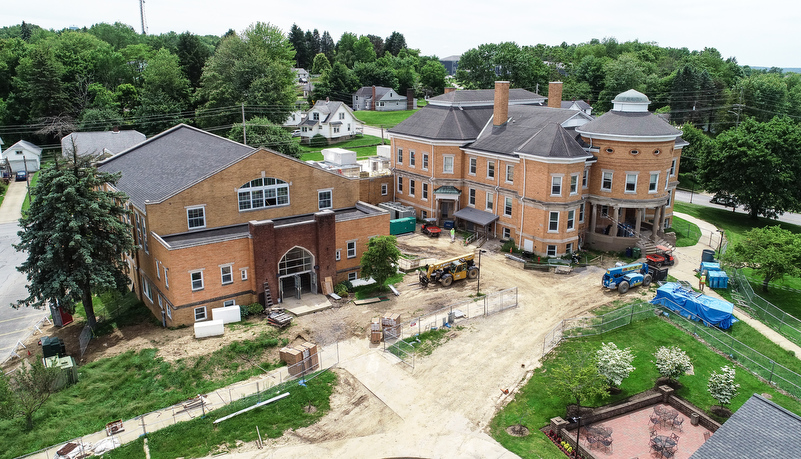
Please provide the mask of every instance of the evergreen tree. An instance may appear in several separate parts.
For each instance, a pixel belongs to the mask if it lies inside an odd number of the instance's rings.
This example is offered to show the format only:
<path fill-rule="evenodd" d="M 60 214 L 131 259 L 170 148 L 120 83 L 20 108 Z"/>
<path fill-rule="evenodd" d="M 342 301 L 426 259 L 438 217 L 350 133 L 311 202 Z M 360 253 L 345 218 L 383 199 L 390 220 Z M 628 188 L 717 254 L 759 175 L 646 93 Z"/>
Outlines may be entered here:
<path fill-rule="evenodd" d="M 123 206 L 128 197 L 123 193 L 106 189 L 106 185 L 115 185 L 120 176 L 99 171 L 87 158 L 74 157 L 71 163 L 57 162 L 40 172 L 39 181 L 31 191 L 31 207 L 20 220 L 19 243 L 14 246 L 17 250 L 26 252 L 29 258 L 17 269 L 27 276 L 29 296 L 19 301 L 16 306 L 32 306 L 40 309 L 50 304 L 57 304 L 69 313 L 74 312 L 77 302 L 82 302 L 89 326 L 94 328 L 96 324 L 92 296 L 94 292 L 115 289 L 123 292 L 127 290 L 129 282 L 124 256 L 134 251 L 130 225 L 125 221 L 129 213 Z"/>
<path fill-rule="evenodd" d="M 328 31 L 324 31 L 321 38 L 320 48 L 320 52 L 325 55 L 329 62 L 333 62 L 335 56 L 336 46 L 331 36 Z"/>

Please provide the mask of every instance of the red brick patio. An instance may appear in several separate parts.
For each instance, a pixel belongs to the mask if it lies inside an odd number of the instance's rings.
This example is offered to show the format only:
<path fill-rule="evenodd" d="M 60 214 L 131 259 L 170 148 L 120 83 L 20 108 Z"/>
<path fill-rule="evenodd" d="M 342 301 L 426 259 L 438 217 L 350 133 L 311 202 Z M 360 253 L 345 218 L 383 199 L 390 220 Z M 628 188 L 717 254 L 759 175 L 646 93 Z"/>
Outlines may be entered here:
<path fill-rule="evenodd" d="M 657 404 L 646 408 L 600 422 L 591 424 L 590 426 L 602 426 L 612 429 L 612 442 L 611 452 L 596 448 L 590 450 L 585 438 L 581 434 L 581 445 L 598 458 L 607 459 L 657 458 L 662 456 L 651 454 L 650 445 L 649 418 Z M 704 433 L 711 431 L 699 425 L 692 426 L 689 417 L 679 413 L 679 417 L 684 419 L 683 431 L 672 430 L 668 427 L 658 427 L 657 435 L 669 435 L 675 432 L 679 438 L 675 459 L 687 459 L 705 442 Z M 575 430 L 571 432 L 575 439 Z M 667 406 L 660 403 L 659 406 Z M 585 426 L 581 426 L 583 431 Z"/>

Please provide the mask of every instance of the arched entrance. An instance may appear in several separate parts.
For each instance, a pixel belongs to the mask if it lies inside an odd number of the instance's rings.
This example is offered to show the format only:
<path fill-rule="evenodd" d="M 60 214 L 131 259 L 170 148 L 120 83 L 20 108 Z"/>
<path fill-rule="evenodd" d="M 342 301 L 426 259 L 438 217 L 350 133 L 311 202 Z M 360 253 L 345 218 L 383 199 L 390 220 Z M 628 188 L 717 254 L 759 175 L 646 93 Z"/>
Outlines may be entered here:
<path fill-rule="evenodd" d="M 311 252 L 301 247 L 296 246 L 288 251 L 281 259 L 278 266 L 279 290 L 279 298 L 283 299 L 286 295 L 300 299 L 303 293 L 317 293 L 317 278 L 313 268 L 314 266 L 314 257 Z"/>

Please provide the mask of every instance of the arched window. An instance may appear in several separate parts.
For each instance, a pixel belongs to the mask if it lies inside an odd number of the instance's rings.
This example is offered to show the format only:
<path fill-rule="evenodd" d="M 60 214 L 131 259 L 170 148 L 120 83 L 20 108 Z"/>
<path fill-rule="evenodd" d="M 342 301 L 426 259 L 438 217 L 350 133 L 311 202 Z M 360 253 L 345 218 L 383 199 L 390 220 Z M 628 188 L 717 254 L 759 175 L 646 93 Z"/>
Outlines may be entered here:
<path fill-rule="evenodd" d="M 243 185 L 238 191 L 239 211 L 245 210 L 275 207 L 289 204 L 289 185 L 283 180 L 268 177 L 256 179 Z"/>
<path fill-rule="evenodd" d="M 294 247 L 287 252 L 282 258 L 279 263 L 279 270 L 278 275 L 281 277 L 296 273 L 301 273 L 311 271 L 313 266 L 313 257 L 311 253 L 302 247 Z"/>

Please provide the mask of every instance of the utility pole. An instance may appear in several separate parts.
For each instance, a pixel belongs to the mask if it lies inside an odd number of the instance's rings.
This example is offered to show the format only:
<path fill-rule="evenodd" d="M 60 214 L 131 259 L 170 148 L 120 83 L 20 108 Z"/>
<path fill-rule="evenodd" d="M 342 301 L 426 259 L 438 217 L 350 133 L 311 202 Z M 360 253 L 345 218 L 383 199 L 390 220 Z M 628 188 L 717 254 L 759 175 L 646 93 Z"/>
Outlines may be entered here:
<path fill-rule="evenodd" d="M 243 134 L 243 144 L 247 145 L 246 132 L 245 116 L 244 107 L 244 103 L 242 103 L 242 114 Z"/>

